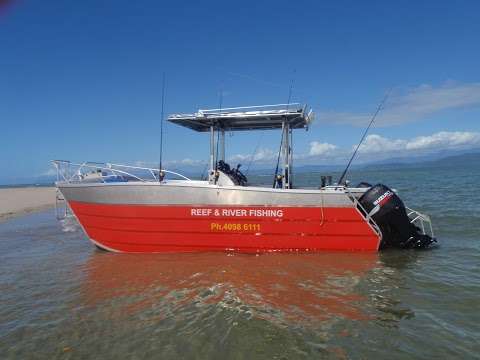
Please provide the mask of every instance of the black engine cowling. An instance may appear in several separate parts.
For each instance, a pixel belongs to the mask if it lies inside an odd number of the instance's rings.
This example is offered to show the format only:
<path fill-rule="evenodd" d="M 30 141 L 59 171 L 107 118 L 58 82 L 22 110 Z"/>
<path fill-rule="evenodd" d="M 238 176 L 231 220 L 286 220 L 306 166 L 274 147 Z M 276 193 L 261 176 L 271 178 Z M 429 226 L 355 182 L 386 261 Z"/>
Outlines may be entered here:
<path fill-rule="evenodd" d="M 378 184 L 373 186 L 360 197 L 359 202 L 375 222 L 379 226 L 382 233 L 382 241 L 381 248 L 393 247 L 402 248 L 426 248 L 436 240 L 431 237 L 422 233 L 418 227 L 411 223 L 406 211 L 406 209 L 402 201 L 393 190 L 382 184 Z"/>

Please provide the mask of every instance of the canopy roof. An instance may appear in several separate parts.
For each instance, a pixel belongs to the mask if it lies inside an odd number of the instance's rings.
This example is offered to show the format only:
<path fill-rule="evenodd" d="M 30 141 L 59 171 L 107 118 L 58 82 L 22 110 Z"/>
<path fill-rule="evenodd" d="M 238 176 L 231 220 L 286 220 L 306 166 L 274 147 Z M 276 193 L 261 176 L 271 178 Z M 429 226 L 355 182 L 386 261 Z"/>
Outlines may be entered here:
<path fill-rule="evenodd" d="M 212 125 L 217 129 L 223 129 L 227 131 L 253 130 L 276 129 L 282 128 L 282 123 L 287 122 L 292 129 L 304 128 L 308 128 L 309 123 L 313 121 L 314 113 L 310 109 L 307 114 L 307 107 L 297 103 L 293 104 L 285 104 L 228 108 L 222 109 L 200 110 L 193 114 L 173 114 L 168 117 L 168 121 L 191 129 L 200 132 L 209 132 Z"/>

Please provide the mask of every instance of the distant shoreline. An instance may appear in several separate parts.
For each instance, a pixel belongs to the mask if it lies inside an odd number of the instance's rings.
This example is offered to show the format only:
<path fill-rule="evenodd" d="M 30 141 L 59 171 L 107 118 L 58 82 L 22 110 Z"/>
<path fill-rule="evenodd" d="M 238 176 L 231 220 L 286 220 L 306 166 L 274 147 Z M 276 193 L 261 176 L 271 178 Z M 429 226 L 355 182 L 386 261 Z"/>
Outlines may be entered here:
<path fill-rule="evenodd" d="M 55 187 L 55 184 L 51 182 L 49 183 L 38 183 L 18 184 L 0 184 L 0 189 L 20 188 L 35 188 L 39 187 L 43 188 L 48 187 Z"/>
<path fill-rule="evenodd" d="M 37 186 L 31 186 L 29 187 L 4 187 L 0 188 L 0 223 L 15 217 L 51 208 L 55 206 L 55 187 Z"/>

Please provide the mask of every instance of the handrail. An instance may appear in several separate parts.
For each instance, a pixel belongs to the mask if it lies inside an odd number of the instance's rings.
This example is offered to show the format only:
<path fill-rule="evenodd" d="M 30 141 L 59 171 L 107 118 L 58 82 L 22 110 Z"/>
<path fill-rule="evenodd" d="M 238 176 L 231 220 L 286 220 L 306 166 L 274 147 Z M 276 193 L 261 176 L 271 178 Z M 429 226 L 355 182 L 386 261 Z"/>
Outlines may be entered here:
<path fill-rule="evenodd" d="M 173 114 L 169 115 L 168 119 L 173 120 L 185 117 L 204 117 L 206 118 L 214 116 L 232 116 L 240 114 L 244 114 L 246 116 L 256 116 L 265 115 L 269 113 L 277 115 L 282 115 L 283 114 L 287 115 L 296 113 L 300 110 L 304 114 L 308 106 L 300 103 L 291 103 L 287 104 L 277 104 L 254 106 L 248 106 L 212 109 L 199 109 L 195 114 L 187 113 Z"/>
<path fill-rule="evenodd" d="M 419 212 L 408 207 L 405 208 L 408 212 L 407 214 L 410 220 L 410 223 L 414 224 L 418 223 L 422 227 L 422 231 L 424 235 L 426 235 L 425 226 L 425 222 L 428 224 L 430 232 L 431 237 L 433 238 L 435 237 L 431 220 L 429 216 L 425 214 Z"/>
<path fill-rule="evenodd" d="M 348 197 L 351 199 L 355 206 L 359 211 L 367 222 L 375 231 L 380 237 L 381 241 L 383 237 L 383 234 L 380 228 L 363 206 L 354 195 L 350 192 L 349 188 L 344 186 L 340 186 L 340 188 L 343 188 Z"/>
<path fill-rule="evenodd" d="M 410 220 L 410 223 L 414 225 L 420 225 L 424 235 L 427 235 L 425 228 L 425 223 L 427 223 L 429 227 L 431 237 L 434 238 L 434 233 L 432 224 L 431 220 L 429 216 L 421 213 L 408 207 L 405 207 L 407 211 L 407 215 Z M 364 217 L 368 222 L 372 224 L 376 231 L 381 234 L 381 231 L 379 227 L 362 205 L 350 191 L 347 187 L 343 187 L 345 191 L 350 198 L 353 202 L 356 207 L 361 210 L 360 212 L 364 214 Z"/>
<path fill-rule="evenodd" d="M 158 179 L 156 173 L 160 173 L 158 169 L 143 167 L 118 164 L 108 163 L 89 162 L 75 163 L 65 160 L 51 160 L 57 171 L 57 181 L 60 181 L 60 176 L 65 182 L 82 181 L 83 179 L 89 173 L 82 173 L 87 169 L 104 171 L 111 173 L 108 175 L 101 174 L 98 178 L 104 182 L 106 178 L 110 178 L 114 176 L 126 176 L 137 180 L 143 182 L 155 180 L 156 182 Z M 127 171 L 118 169 L 119 168 L 138 170 L 142 170 L 150 172 L 151 178 L 144 178 Z M 174 175 L 191 182 L 191 179 L 177 172 L 162 169 L 160 172 Z M 72 166 L 76 171 L 71 175 Z M 65 167 L 62 170 L 62 165 Z"/>
<path fill-rule="evenodd" d="M 277 108 L 287 108 L 296 105 L 294 106 L 303 105 L 299 103 L 287 103 L 285 104 L 274 104 L 264 105 L 254 106 L 232 107 L 228 108 L 212 109 L 199 109 L 199 112 L 205 113 L 212 112 L 226 112 L 230 110 L 240 110 L 245 109 L 243 110 L 252 109 L 256 109 Z M 292 111 L 293 113 L 293 108 Z M 269 110 L 264 110 L 267 111 Z"/>
<path fill-rule="evenodd" d="M 125 165 L 109 163 L 108 164 L 119 167 L 124 167 L 128 168 L 145 170 L 154 171 L 158 171 L 158 169 L 149 168 Z M 175 175 L 176 175 L 186 180 L 192 180 L 187 177 L 181 174 L 176 172 L 163 169 L 161 171 Z"/>

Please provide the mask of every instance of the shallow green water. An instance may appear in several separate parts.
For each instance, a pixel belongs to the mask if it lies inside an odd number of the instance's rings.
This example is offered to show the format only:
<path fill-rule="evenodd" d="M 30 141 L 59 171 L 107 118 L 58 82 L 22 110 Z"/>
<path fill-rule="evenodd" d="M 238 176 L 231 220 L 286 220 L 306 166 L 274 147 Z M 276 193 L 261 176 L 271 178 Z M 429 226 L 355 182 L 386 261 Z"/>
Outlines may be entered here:
<path fill-rule="evenodd" d="M 440 246 L 426 251 L 387 251 L 377 254 L 343 253 L 241 255 L 235 254 L 141 255 L 110 254 L 96 251 L 73 221 L 56 222 L 52 212 L 30 215 L 0 224 L 0 359 L 47 359 L 190 358 L 205 359 L 324 358 L 341 359 L 480 358 L 480 197 L 479 190 L 480 166 L 469 168 L 426 168 L 354 172 L 351 181 L 383 182 L 397 189 L 403 200 L 411 207 L 431 215 Z M 319 174 L 297 175 L 297 184 L 318 185 Z"/>

